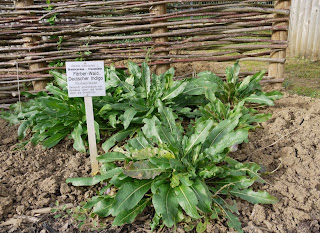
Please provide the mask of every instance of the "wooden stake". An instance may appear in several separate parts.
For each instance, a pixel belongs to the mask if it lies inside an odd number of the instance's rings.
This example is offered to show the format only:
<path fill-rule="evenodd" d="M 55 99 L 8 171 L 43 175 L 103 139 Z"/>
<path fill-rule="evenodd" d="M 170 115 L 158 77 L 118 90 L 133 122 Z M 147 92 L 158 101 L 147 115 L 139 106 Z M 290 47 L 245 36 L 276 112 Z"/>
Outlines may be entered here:
<path fill-rule="evenodd" d="M 163 15 L 167 13 L 167 5 L 166 3 L 162 3 L 164 4 L 155 5 L 154 4 L 150 10 L 150 13 L 152 13 L 156 15 L 157 16 Z M 156 65 L 156 68 L 155 73 L 158 75 L 162 74 L 170 68 L 170 64 L 165 64 L 161 65 Z M 151 31 L 152 34 L 157 34 L 166 33 L 169 31 L 168 30 L 167 26 L 162 27 L 152 28 Z M 153 38 L 154 43 L 155 42 L 160 42 L 158 43 L 164 42 L 168 42 L 168 37 L 166 36 L 162 37 Z M 154 54 L 159 55 L 167 55 L 170 53 L 167 51 L 163 51 L 165 52 L 157 52 Z M 154 48 L 157 49 L 162 49 L 166 47 L 162 46 L 158 46 Z M 163 23 L 167 21 L 165 20 L 163 21 L 158 21 L 155 23 Z M 156 2 L 160 2 L 158 1 L 153 1 Z"/>
<path fill-rule="evenodd" d="M 88 138 L 89 144 L 90 158 L 92 171 L 92 175 L 96 175 L 98 173 L 99 169 L 99 165 L 97 159 L 96 159 L 98 155 L 97 152 L 96 138 L 94 124 L 94 119 L 93 110 L 92 97 L 84 97 L 85 106 L 86 112 L 86 118 L 87 124 Z"/>
<path fill-rule="evenodd" d="M 41 37 L 24 37 L 23 40 L 28 42 L 23 44 L 23 47 L 31 47 L 35 45 L 38 40 L 39 42 L 40 38 Z M 32 5 L 34 5 L 34 0 L 16 0 L 15 2 L 14 0 L 15 6 L 16 7 L 24 7 Z M 46 85 L 47 85 L 47 81 L 42 80 L 40 81 L 32 81 L 34 90 L 40 90 L 45 89 Z M 29 64 L 29 69 L 30 71 L 37 70 L 41 68 L 46 67 L 46 62 L 38 62 L 40 63 L 35 63 Z"/>
<path fill-rule="evenodd" d="M 284 77 L 284 68 L 285 64 L 284 63 L 280 63 L 270 62 L 268 75 L 273 77 L 276 79 L 283 79 Z M 273 30 L 271 39 L 274 40 L 287 41 L 288 37 L 288 31 L 282 31 L 278 30 L 280 31 L 274 31 Z M 291 0 L 279 0 L 275 2 L 275 9 L 284 9 L 288 10 L 290 7 Z M 286 57 L 286 49 L 282 49 L 284 50 L 276 51 L 271 53 L 271 59 L 285 59 Z M 272 25 L 274 26 L 288 26 L 289 22 L 277 22 Z M 275 13 L 274 17 L 277 18 L 281 17 L 281 15 Z"/>

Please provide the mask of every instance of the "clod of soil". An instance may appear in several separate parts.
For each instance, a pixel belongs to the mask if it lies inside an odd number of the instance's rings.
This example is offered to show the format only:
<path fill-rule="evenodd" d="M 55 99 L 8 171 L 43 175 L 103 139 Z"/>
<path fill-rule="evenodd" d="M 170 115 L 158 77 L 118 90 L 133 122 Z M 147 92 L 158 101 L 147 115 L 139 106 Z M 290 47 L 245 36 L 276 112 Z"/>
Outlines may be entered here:
<path fill-rule="evenodd" d="M 275 172 L 262 177 L 269 183 L 265 184 L 257 184 L 254 188 L 268 191 L 280 200 L 276 205 L 255 205 L 242 201 L 238 204 L 242 225 L 245 232 L 250 233 L 262 233 L 266 232 L 285 233 L 320 233 L 320 117 L 320 100 L 305 97 L 285 95 L 283 99 L 277 101 L 276 106 L 265 110 L 273 113 L 272 119 L 250 134 L 249 143 L 240 146 L 240 150 L 231 155 L 235 158 L 242 161 L 251 161 L 262 165 L 265 172 Z M 33 147 L 28 144 L 24 148 L 16 149 L 17 137 L 16 127 L 8 126 L 6 122 L 0 119 L 0 221 L 31 215 L 31 210 L 46 207 L 53 207 L 56 200 L 62 203 L 72 203 L 76 205 L 87 197 L 92 195 L 93 191 L 86 188 L 78 188 L 65 184 L 65 179 L 69 177 L 89 176 L 90 168 L 89 158 L 84 154 L 78 153 L 73 150 L 71 141 L 65 140 L 52 149 L 44 150 L 39 146 Z M 25 223 L 0 227 L 0 232 L 39 232 L 50 227 L 58 232 L 77 232 L 76 228 L 73 222 L 69 218 L 54 220 L 51 215 L 43 215 L 41 224 Z M 116 228 L 109 228 L 100 232 L 146 232 L 150 231 L 148 223 L 152 217 L 149 210 L 132 224 Z M 213 222 L 208 225 L 207 232 L 224 233 L 234 231 L 227 228 L 224 220 L 217 222 Z M 183 228 L 179 225 L 178 232 L 184 232 Z M 171 232 L 170 228 L 165 232 Z M 111 220 L 107 220 L 109 225 Z"/>

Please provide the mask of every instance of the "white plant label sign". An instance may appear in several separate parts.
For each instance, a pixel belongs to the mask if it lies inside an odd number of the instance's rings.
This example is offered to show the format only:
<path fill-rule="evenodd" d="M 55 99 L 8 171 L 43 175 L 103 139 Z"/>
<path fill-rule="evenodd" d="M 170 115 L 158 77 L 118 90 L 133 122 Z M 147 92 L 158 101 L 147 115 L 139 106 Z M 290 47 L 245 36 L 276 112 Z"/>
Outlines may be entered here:
<path fill-rule="evenodd" d="M 104 69 L 104 61 L 79 61 L 77 62 L 66 62 L 66 69 L 68 89 L 68 93 L 69 97 L 74 97 L 105 96 L 106 94 L 105 86 Z"/>

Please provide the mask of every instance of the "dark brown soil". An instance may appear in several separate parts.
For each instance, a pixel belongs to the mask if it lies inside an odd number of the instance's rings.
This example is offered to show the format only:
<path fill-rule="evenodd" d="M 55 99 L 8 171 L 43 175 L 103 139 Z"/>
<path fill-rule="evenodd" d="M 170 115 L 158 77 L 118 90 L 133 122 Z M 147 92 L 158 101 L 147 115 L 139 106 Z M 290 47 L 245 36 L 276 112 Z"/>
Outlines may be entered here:
<path fill-rule="evenodd" d="M 279 203 L 272 205 L 253 205 L 246 202 L 239 202 L 240 218 L 244 231 L 248 233 L 262 233 L 266 232 L 285 233 L 312 233 L 320 232 L 320 127 L 320 100 L 304 97 L 286 95 L 282 100 L 278 101 L 275 107 L 265 110 L 273 113 L 272 119 L 250 134 L 249 144 L 242 144 L 238 152 L 233 153 L 234 157 L 242 161 L 251 161 L 261 164 L 267 173 L 279 168 L 271 174 L 263 177 L 269 184 L 259 185 L 255 187 L 269 192 L 279 198 Z M 44 150 L 41 146 L 31 147 L 28 143 L 25 147 L 17 148 L 17 128 L 10 126 L 4 121 L 0 119 L 0 222 L 16 219 L 15 223 L 7 226 L 0 226 L 0 232 L 78 232 L 75 221 L 70 217 L 54 219 L 52 214 L 38 214 L 35 219 L 30 218 L 32 210 L 47 207 L 54 207 L 56 200 L 61 204 L 73 203 L 75 206 L 95 192 L 86 188 L 78 188 L 65 184 L 65 179 L 69 177 L 89 176 L 90 168 L 89 158 L 84 154 L 79 153 L 73 150 L 71 141 L 65 140 L 52 149 Z M 150 232 L 149 224 L 152 213 L 151 209 L 143 214 L 137 221 L 132 224 L 117 228 L 110 228 L 110 219 L 107 220 L 107 229 L 99 232 Z M 222 219 L 221 222 L 208 224 L 207 232 L 214 232 L 218 233 L 235 232 L 227 227 Z M 177 232 L 184 232 L 181 226 Z M 172 232 L 168 228 L 165 232 Z"/>

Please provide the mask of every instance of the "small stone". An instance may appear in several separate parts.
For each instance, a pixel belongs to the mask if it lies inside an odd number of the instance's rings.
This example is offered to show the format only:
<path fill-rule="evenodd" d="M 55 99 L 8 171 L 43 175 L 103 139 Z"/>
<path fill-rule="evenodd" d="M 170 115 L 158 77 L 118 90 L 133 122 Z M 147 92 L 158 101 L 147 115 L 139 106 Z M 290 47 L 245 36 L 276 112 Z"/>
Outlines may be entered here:
<path fill-rule="evenodd" d="M 17 214 L 20 215 L 24 214 L 25 210 L 25 206 L 21 205 L 17 207 L 16 210 Z"/>
<path fill-rule="evenodd" d="M 67 194 L 71 192 L 71 190 L 69 186 L 67 185 L 69 184 L 63 183 L 62 183 L 60 187 L 60 193 L 63 194 Z"/>

